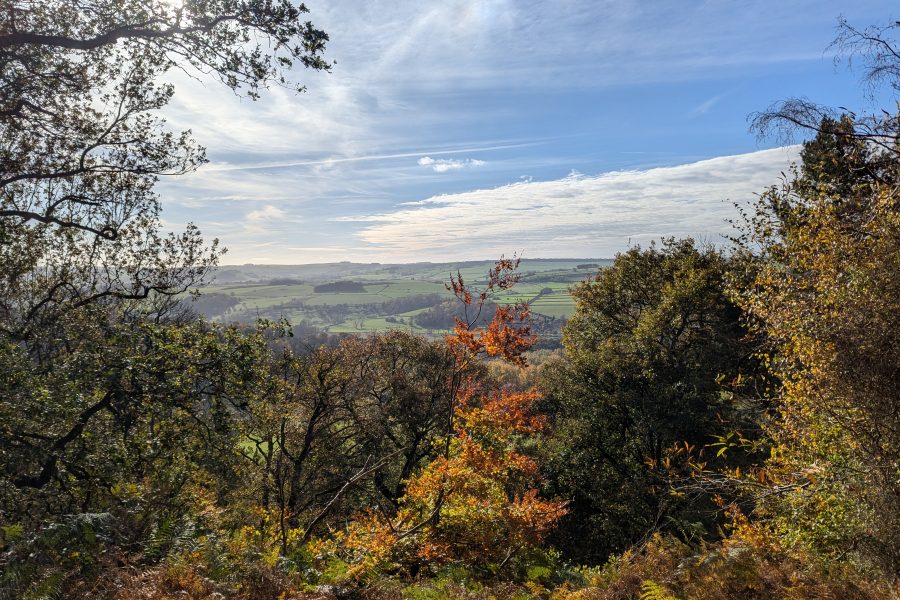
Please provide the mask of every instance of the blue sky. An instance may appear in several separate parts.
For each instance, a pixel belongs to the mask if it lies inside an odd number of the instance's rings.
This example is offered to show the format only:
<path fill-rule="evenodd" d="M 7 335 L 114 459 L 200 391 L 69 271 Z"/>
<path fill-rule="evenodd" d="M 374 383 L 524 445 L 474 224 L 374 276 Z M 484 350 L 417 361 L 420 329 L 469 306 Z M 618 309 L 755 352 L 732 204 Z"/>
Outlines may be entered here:
<path fill-rule="evenodd" d="M 900 14 L 886 1 L 576 1 L 530 2 L 506 0 L 357 2 L 310 0 L 310 19 L 332 36 L 326 55 L 337 63 L 330 74 L 295 72 L 309 90 L 301 95 L 274 88 L 257 103 L 236 97 L 215 82 L 180 78 L 167 116 L 172 127 L 189 128 L 206 148 L 211 162 L 192 175 L 165 180 L 160 186 L 166 225 L 176 229 L 191 220 L 230 249 L 224 263 L 395 262 L 482 259 L 523 250 L 527 257 L 609 257 L 633 244 L 672 234 L 720 241 L 735 202 L 748 202 L 796 158 L 796 147 L 778 148 L 778 140 L 759 140 L 748 131 L 747 115 L 787 96 L 805 96 L 823 103 L 864 110 L 868 105 L 858 83 L 861 73 L 835 63 L 828 49 L 840 14 L 858 26 L 886 23 Z"/>

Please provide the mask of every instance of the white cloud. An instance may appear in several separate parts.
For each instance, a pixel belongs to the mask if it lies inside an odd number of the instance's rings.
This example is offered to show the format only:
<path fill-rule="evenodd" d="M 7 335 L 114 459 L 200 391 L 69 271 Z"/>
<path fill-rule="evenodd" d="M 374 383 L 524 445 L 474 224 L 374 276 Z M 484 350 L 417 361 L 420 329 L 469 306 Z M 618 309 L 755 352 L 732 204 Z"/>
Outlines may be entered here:
<path fill-rule="evenodd" d="M 482 166 L 487 163 L 483 160 L 473 159 L 466 159 L 462 160 L 454 159 L 434 159 L 429 156 L 425 156 L 418 159 L 417 164 L 424 167 L 429 167 L 435 172 L 442 173 L 453 170 L 459 170 L 468 167 L 477 167 Z"/>
<path fill-rule="evenodd" d="M 849 8 L 837 0 L 799 0 L 789 3 L 660 2 L 574 0 L 560 4 L 506 0 L 448 0 L 444 2 L 308 0 L 311 21 L 331 35 L 326 58 L 337 62 L 329 75 L 297 68 L 293 76 L 309 90 L 299 96 L 275 85 L 253 103 L 204 76 L 198 81 L 172 70 L 177 92 L 164 113 L 173 129 L 191 128 L 214 162 L 185 177 L 167 179 L 158 186 L 172 227 L 191 219 L 230 248 L 229 261 L 240 262 L 259 255 L 248 250 L 254 243 L 273 241 L 269 260 L 294 263 L 315 260 L 353 236 L 368 243 L 337 250 L 327 258 L 362 260 L 418 260 L 417 247 L 440 259 L 494 255 L 494 248 L 526 247 L 533 256 L 552 253 L 610 253 L 628 242 L 620 231 L 678 233 L 691 221 L 704 231 L 720 231 L 720 214 L 731 207 L 719 199 L 744 197 L 757 186 L 726 175 L 726 183 L 710 192 L 716 203 L 699 212 L 685 201 L 685 222 L 645 219 L 640 210 L 658 211 L 644 192 L 628 190 L 634 200 L 617 225 L 602 225 L 600 216 L 577 205 L 596 195 L 597 208 L 615 216 L 616 185 L 643 185 L 640 174 L 544 180 L 563 174 L 562 165 L 590 169 L 657 164 L 661 156 L 691 157 L 746 150 L 753 140 L 737 138 L 716 126 L 708 143 L 681 148 L 669 142 L 684 123 L 696 128 L 698 115 L 718 118 L 735 108 L 717 92 L 788 60 L 810 60 L 832 64 L 821 52 L 833 33 L 834 16 L 842 12 L 854 22 L 871 22 L 860 15 L 883 13 L 879 0 L 858 0 Z M 660 147 L 621 142 L 624 135 L 654 143 L 654 113 L 664 122 Z M 536 181 L 444 197 L 435 194 L 498 185 L 531 174 Z M 691 82 L 691 94 L 669 96 L 660 82 Z M 647 160 L 618 160 L 609 149 L 620 147 L 623 154 L 648 154 Z M 628 90 L 642 92 L 631 107 L 616 99 Z M 697 140 L 705 131 L 690 131 L 687 140 Z M 775 89 L 764 101 L 784 95 Z"/>
<path fill-rule="evenodd" d="M 333 166 L 337 164 L 370 161 L 379 161 L 418 156 L 422 152 L 400 152 L 402 153 L 377 154 L 343 157 L 333 157 L 317 160 L 299 160 L 233 165 L 226 163 L 213 163 L 201 167 L 202 172 L 208 173 L 217 172 L 255 170 L 265 170 L 309 166 Z M 461 148 L 429 151 L 435 155 L 446 155 L 464 153 L 474 151 L 490 151 L 532 147 L 540 144 L 539 140 L 530 142 L 508 143 Z M 420 165 L 429 165 L 437 163 L 460 163 L 475 166 L 485 165 L 485 161 L 475 159 L 455 160 L 436 160 L 426 155 L 416 162 Z"/>
<path fill-rule="evenodd" d="M 251 211 L 245 214 L 243 222 L 223 231 L 232 233 L 227 237 L 241 239 L 240 247 L 246 248 L 256 248 L 276 245 L 271 237 L 297 225 L 301 220 L 283 209 L 271 204 L 267 204 L 262 207 Z"/>
<path fill-rule="evenodd" d="M 373 254 L 389 255 L 395 260 L 405 260 L 482 258 L 523 249 L 529 256 L 554 257 L 610 257 L 631 243 L 645 244 L 662 236 L 693 236 L 719 243 L 730 229 L 725 220 L 737 216 L 732 202 L 746 203 L 767 187 L 777 183 L 780 175 L 798 155 L 798 147 L 794 146 L 739 155 L 720 157 L 684 165 L 637 171 L 617 171 L 589 177 L 573 171 L 565 178 L 552 181 L 523 181 L 496 188 L 431 197 L 391 212 L 340 218 L 334 220 L 366 223 L 356 235 L 373 248 Z"/>
<path fill-rule="evenodd" d="M 283 220 L 287 217 L 287 213 L 283 210 L 272 205 L 266 205 L 263 208 L 249 212 L 245 217 L 248 222 L 257 224 L 269 221 Z"/>
<path fill-rule="evenodd" d="M 553 3 L 518 3 L 507 0 L 449 0 L 443 3 L 425 3 L 408 0 L 360 3 L 310 1 L 311 20 L 331 35 L 326 58 L 337 62 L 330 74 L 297 69 L 293 77 L 307 85 L 307 93 L 298 95 L 274 85 L 256 103 L 234 95 L 218 83 L 201 76 L 201 82 L 175 70 L 170 74 L 178 90 L 165 113 L 175 129 L 193 128 L 196 138 L 210 149 L 212 159 L 221 160 L 224 152 L 253 156 L 251 163 L 279 162 L 284 156 L 298 157 L 285 163 L 304 165 L 379 154 L 388 139 L 394 147 L 413 147 L 427 136 L 437 139 L 472 118 L 472 109 L 441 101 L 447 94 L 488 90 L 601 88 L 611 86 L 704 78 L 712 67 L 729 69 L 741 64 L 764 64 L 788 58 L 822 58 L 817 46 L 786 34 L 796 30 L 797 17 L 809 22 L 811 12 L 831 27 L 835 16 L 814 0 L 804 0 L 802 8 L 790 3 L 763 11 L 752 3 L 738 7 L 731 3 L 700 3 L 690 6 L 672 1 L 652 6 L 631 2 L 570 2 L 563 11 Z"/>

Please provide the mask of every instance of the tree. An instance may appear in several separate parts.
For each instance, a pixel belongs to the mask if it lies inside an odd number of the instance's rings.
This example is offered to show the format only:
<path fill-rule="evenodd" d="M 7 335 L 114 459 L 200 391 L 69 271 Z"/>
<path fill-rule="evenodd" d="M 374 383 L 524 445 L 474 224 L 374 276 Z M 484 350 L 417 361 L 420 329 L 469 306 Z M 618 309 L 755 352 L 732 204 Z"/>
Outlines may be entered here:
<path fill-rule="evenodd" d="M 897 418 L 898 368 L 898 240 L 898 183 L 900 179 L 899 115 L 894 105 L 870 115 L 859 115 L 790 99 L 757 116 L 755 123 L 762 134 L 773 131 L 813 133 L 800 152 L 802 161 L 783 185 L 766 191 L 744 221 L 738 240 L 746 269 L 734 286 L 734 297 L 750 317 L 751 328 L 767 339 L 767 364 L 782 384 L 769 392 L 779 411 L 768 431 L 775 445 L 766 466 L 768 488 L 757 516 L 765 517 L 788 547 L 813 554 L 829 564 L 852 558 L 856 564 L 892 578 L 900 567 L 900 493 L 896 476 L 899 463 L 900 423 Z M 900 56 L 895 35 L 900 23 L 857 29 L 842 19 L 834 45 L 845 59 L 862 63 L 869 92 L 886 83 L 895 93 L 900 87 Z"/>
<path fill-rule="evenodd" d="M 22 369 L 57 375 L 56 366 L 78 356 L 69 340 L 79 336 L 102 347 L 102 331 L 90 322 L 106 323 L 112 336 L 120 323 L 172 318 L 173 298 L 200 282 L 219 256 L 215 243 L 206 250 L 198 230 L 191 225 L 182 235 L 159 233 L 159 204 L 152 188 L 159 175 L 184 173 L 203 162 L 203 151 L 184 133 L 174 135 L 154 113 L 172 97 L 173 87 L 158 80 L 174 67 L 213 74 L 231 88 L 256 96 L 260 87 L 285 80 L 283 72 L 295 62 L 317 69 L 328 68 L 319 56 L 328 36 L 300 19 L 307 9 L 284 0 L 188 2 L 181 6 L 163 1 L 80 0 L 45 3 L 9 1 L 2 7 L 0 37 L 0 201 L 0 341 L 33 361 Z M 97 418 L 111 406 L 98 409 L 89 396 L 80 395 L 84 419 Z"/>
<path fill-rule="evenodd" d="M 617 256 L 613 265 L 573 290 L 577 310 L 564 329 L 565 358 L 547 364 L 541 375 L 546 409 L 552 418 L 552 435 L 541 453 L 551 494 L 571 499 L 570 510 L 553 539 L 565 551 L 580 560 L 605 560 L 610 553 L 623 550 L 653 529 L 665 529 L 691 538 L 702 524 L 710 525 L 710 498 L 699 497 L 687 502 L 669 494 L 665 462 L 673 445 L 685 443 L 698 449 L 714 441 L 713 436 L 736 424 L 737 411 L 730 395 L 720 381 L 754 369 L 739 320 L 740 312 L 726 296 L 724 278 L 729 268 L 727 258 L 713 248 L 697 248 L 691 240 L 666 240 L 661 247 L 635 248 Z"/>
<path fill-rule="evenodd" d="M 0 461 L 0 508 L 4 527 L 16 528 L 20 533 L 15 543 L 2 547 L 0 592 L 21 598 L 32 582 L 90 578 L 101 556 L 142 547 L 157 527 L 191 518 L 198 491 L 223 498 L 238 482 L 238 416 L 245 405 L 270 392 L 270 381 L 265 372 L 266 341 L 262 333 L 246 336 L 235 328 L 217 330 L 200 323 L 186 325 L 122 322 L 95 304 L 66 317 L 54 330 L 64 348 L 48 347 L 36 358 L 20 346 L 6 341 L 0 346 Z M 105 531 L 73 525 L 99 519 Z"/>
<path fill-rule="evenodd" d="M 158 114 L 175 92 L 163 77 L 173 69 L 215 78 L 234 91 L 255 98 L 267 85 L 292 85 L 285 74 L 295 64 L 314 69 L 328 69 L 321 56 L 328 35 L 301 19 L 308 10 L 287 0 L 226 0 L 171 2 L 164 0 L 0 1 L 0 374 L 0 515 L 22 535 L 14 547 L 3 545 L 1 594 L 22 595 L 30 582 L 96 563 L 98 544 L 80 558 L 60 551 L 77 543 L 84 530 L 63 528 L 63 521 L 112 523 L 109 546 L 141 544 L 155 527 L 186 512 L 201 479 L 216 481 L 204 490 L 223 495 L 237 480 L 237 414 L 272 382 L 264 335 L 245 336 L 232 329 L 211 329 L 188 320 L 178 297 L 201 282 L 220 255 L 215 241 L 208 248 L 193 224 L 179 235 L 160 232 L 160 204 L 153 188 L 159 177 L 185 173 L 204 163 L 204 150 L 185 132 L 170 132 Z M 27 545 L 43 548 L 35 555 Z"/>
<path fill-rule="evenodd" d="M 320 56 L 328 36 L 301 19 L 307 9 L 288 0 L 223 0 L 176 3 L 159 0 L 86 0 L 43 2 L 8 0 L 3 7 L 0 34 L 0 137 L 3 141 L 0 159 L 0 216 L 78 228 L 113 239 L 122 223 L 137 214 L 152 213 L 157 203 L 151 191 L 157 176 L 189 172 L 204 161 L 203 149 L 190 140 L 189 131 L 176 134 L 165 130 L 163 121 L 153 114 L 169 101 L 175 89 L 158 79 L 173 68 L 208 74 L 235 90 L 257 98 L 260 88 L 272 83 L 287 84 L 285 71 L 296 63 L 315 69 L 329 68 Z"/>
<path fill-rule="evenodd" d="M 537 393 L 524 393 L 475 391 L 468 387 L 460 400 L 456 429 L 447 456 L 440 456 L 409 480 L 391 536 L 382 537 L 391 541 L 393 558 L 406 563 L 439 565 L 448 562 L 456 562 L 488 572 L 502 570 L 526 550 L 538 548 L 565 511 L 565 502 L 540 498 L 536 484 L 540 481 L 539 464 L 520 450 L 521 438 L 538 434 L 546 422 L 534 410 Z M 364 531 L 371 527 L 363 520 Z"/>
<path fill-rule="evenodd" d="M 895 153 L 875 152 L 870 169 L 834 171 L 830 166 L 864 161 L 869 148 L 848 134 L 838 145 L 827 129 L 803 146 L 803 165 L 795 179 L 763 195 L 748 221 L 743 239 L 747 260 L 746 282 L 736 287 L 736 299 L 752 318 L 753 328 L 768 338 L 768 364 L 782 384 L 774 393 L 780 416 L 769 429 L 775 445 L 767 465 L 770 484 L 781 492 L 770 495 L 759 511 L 773 519 L 784 539 L 831 561 L 852 554 L 862 566 L 896 574 L 900 552 L 900 494 L 895 473 L 900 462 L 900 423 L 897 416 L 900 314 L 900 226 L 896 177 L 900 164 Z M 872 182 L 865 174 L 876 169 L 886 174 Z"/>
<path fill-rule="evenodd" d="M 448 405 L 431 462 L 408 477 L 395 511 L 383 511 L 376 507 L 360 515 L 342 532 L 320 544 L 320 551 L 352 564 L 347 576 L 360 578 L 385 569 L 403 568 L 414 574 L 423 566 L 455 562 L 489 572 L 507 568 L 522 551 L 537 547 L 565 511 L 563 502 L 538 497 L 539 470 L 534 460 L 522 452 L 522 439 L 541 431 L 544 421 L 534 410 L 535 392 L 516 393 L 484 389 L 473 370 L 481 356 L 499 357 L 518 365 L 525 365 L 524 353 L 533 344 L 526 305 L 499 306 L 489 324 L 478 325 L 491 293 L 510 288 L 517 282 L 517 260 L 501 258 L 489 272 L 484 288 L 474 291 L 458 272 L 448 287 L 462 303 L 462 317 L 457 317 L 455 331 L 445 339 L 453 364 L 446 384 Z"/>
<path fill-rule="evenodd" d="M 454 365 L 452 357 L 445 346 L 401 331 L 393 331 L 388 333 L 348 339 L 341 346 L 347 368 L 352 370 L 352 382 L 348 388 L 345 405 L 354 425 L 354 435 L 366 456 L 378 457 L 395 456 L 386 466 L 374 473 L 373 484 L 380 495 L 379 501 L 395 509 L 399 500 L 405 493 L 406 482 L 422 464 L 435 457 L 437 442 L 443 433 L 450 407 L 450 385 Z"/>
<path fill-rule="evenodd" d="M 60 228 L 46 224 L 31 226 L 0 217 L 0 336 L 33 349 L 53 342 L 54 330 L 61 321 L 93 304 L 101 304 L 109 309 L 114 303 L 126 319 L 139 315 L 158 320 L 172 317 L 180 295 L 198 285 L 221 255 L 216 242 L 207 248 L 197 227 L 191 226 L 183 233 L 165 235 L 158 231 L 159 221 L 157 215 L 143 215 L 121 227 L 115 240 L 105 240 L 75 228 Z"/>
<path fill-rule="evenodd" d="M 5 260 L 0 271 L 5 330 L 21 338 L 35 321 L 47 322 L 62 312 L 102 298 L 144 299 L 152 296 L 180 294 L 200 281 L 219 256 L 215 243 L 206 253 L 198 230 L 192 224 L 183 234 L 164 236 L 159 232 L 159 201 L 152 189 L 160 176 L 184 174 L 205 162 L 204 150 L 185 132 L 170 132 L 156 113 L 170 101 L 175 88 L 161 79 L 174 68 L 216 78 L 235 91 L 255 98 L 268 84 L 289 84 L 285 72 L 295 63 L 314 69 L 329 69 L 321 57 L 327 35 L 301 19 L 308 9 L 287 0 L 223 0 L 177 3 L 160 0 L 85 0 L 41 2 L 7 0 L 0 11 L 0 250 Z"/>
<path fill-rule="evenodd" d="M 361 505 L 379 505 L 388 512 L 395 510 L 407 480 L 423 461 L 436 454 L 434 443 L 445 422 L 450 362 L 446 348 L 400 331 L 366 338 L 347 338 L 333 348 L 322 346 L 301 357 L 290 352 L 271 358 L 272 393 L 246 407 L 242 430 L 249 443 L 243 452 L 250 461 L 246 489 L 259 490 L 259 506 L 277 510 L 282 551 L 287 553 L 289 535 L 295 545 L 349 517 Z"/>
<path fill-rule="evenodd" d="M 782 141 L 792 141 L 797 133 L 814 137 L 820 133 L 827 134 L 832 133 L 836 123 L 846 120 L 853 125 L 844 129 L 842 137 L 846 140 L 857 140 L 889 154 L 896 154 L 898 150 L 895 143 L 900 130 L 900 120 L 894 112 L 893 108 L 860 115 L 848 113 L 846 109 L 826 106 L 801 97 L 795 97 L 776 102 L 765 110 L 751 115 L 751 128 L 761 137 L 775 135 Z M 865 70 L 864 81 L 871 93 L 885 82 L 896 91 L 900 88 L 900 48 L 893 36 L 900 25 L 900 20 L 885 26 L 873 26 L 863 29 L 856 28 L 842 17 L 838 24 L 838 34 L 830 48 L 837 51 L 835 63 L 845 60 L 851 65 L 856 61 L 861 61 Z"/>

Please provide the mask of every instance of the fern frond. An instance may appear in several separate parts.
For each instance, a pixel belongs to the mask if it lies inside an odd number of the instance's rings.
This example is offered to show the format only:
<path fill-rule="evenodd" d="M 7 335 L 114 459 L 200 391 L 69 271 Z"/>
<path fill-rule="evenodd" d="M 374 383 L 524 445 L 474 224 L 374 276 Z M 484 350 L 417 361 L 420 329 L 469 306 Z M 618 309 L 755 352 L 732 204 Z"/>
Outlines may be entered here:
<path fill-rule="evenodd" d="M 666 587 L 651 580 L 645 580 L 642 585 L 642 590 L 640 596 L 639 595 L 640 600 L 679 600 Z"/>

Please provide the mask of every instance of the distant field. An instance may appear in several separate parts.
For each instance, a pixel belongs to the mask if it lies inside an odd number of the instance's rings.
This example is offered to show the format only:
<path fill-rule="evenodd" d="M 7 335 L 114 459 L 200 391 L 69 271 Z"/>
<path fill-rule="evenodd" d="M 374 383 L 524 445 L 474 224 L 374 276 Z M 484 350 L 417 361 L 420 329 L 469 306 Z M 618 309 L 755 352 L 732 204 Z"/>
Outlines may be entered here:
<path fill-rule="evenodd" d="M 213 284 L 204 288 L 196 306 L 197 310 L 213 320 L 250 322 L 258 318 L 288 318 L 292 323 L 312 326 L 330 333 L 366 333 L 395 328 L 439 336 L 445 329 L 424 327 L 426 313 L 433 307 L 453 298 L 444 286 L 452 274 L 460 273 L 468 284 L 477 285 L 484 281 L 491 261 L 456 264 L 427 263 L 395 265 L 340 263 L 325 265 L 250 265 L 221 267 Z M 551 337 L 558 337 L 558 329 L 574 310 L 574 304 L 568 292 L 570 287 L 596 273 L 598 268 L 610 264 L 609 260 L 585 259 L 560 260 L 535 259 L 522 261 L 519 270 L 522 279 L 513 289 L 496 295 L 491 299 L 497 303 L 529 302 L 534 314 L 545 317 L 541 322 Z M 316 293 L 317 285 L 321 290 L 346 289 L 354 291 Z"/>

